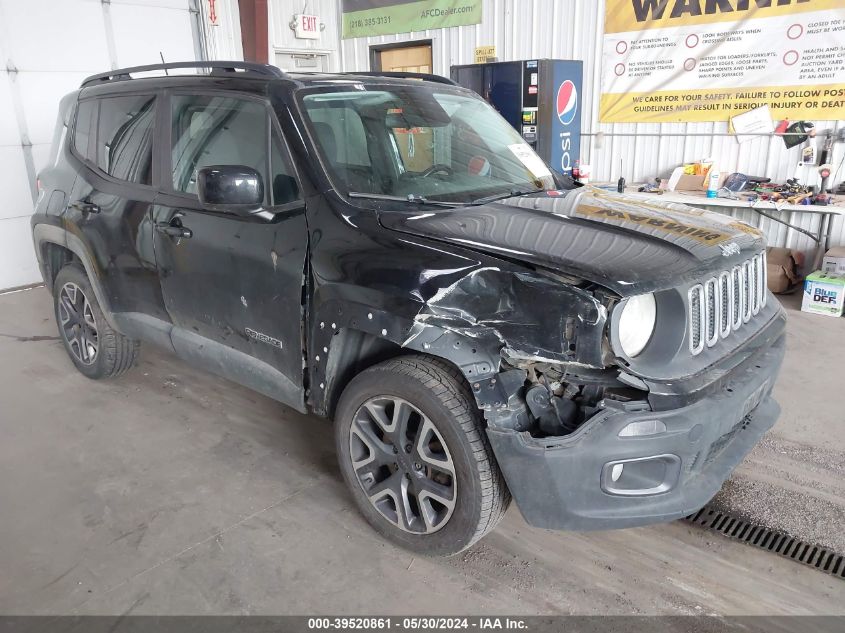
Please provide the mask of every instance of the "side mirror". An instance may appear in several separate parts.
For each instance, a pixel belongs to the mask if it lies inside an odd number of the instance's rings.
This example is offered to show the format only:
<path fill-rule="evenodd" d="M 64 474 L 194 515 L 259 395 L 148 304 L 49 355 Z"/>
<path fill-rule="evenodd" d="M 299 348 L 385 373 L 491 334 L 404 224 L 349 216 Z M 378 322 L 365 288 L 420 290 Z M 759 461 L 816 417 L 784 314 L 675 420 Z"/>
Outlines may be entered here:
<path fill-rule="evenodd" d="M 210 210 L 229 213 L 240 216 L 248 216 L 261 209 L 264 201 L 264 185 L 260 174 L 253 168 L 241 165 L 218 165 L 201 168 L 197 173 L 197 188 L 199 200 L 204 207 Z"/>

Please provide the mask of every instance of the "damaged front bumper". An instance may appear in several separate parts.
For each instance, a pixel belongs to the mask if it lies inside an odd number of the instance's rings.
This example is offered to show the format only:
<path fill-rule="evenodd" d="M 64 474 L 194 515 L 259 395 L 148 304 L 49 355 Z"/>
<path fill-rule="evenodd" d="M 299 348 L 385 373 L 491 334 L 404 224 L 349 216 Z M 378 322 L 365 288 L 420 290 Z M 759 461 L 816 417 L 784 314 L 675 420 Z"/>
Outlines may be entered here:
<path fill-rule="evenodd" d="M 712 368 L 713 380 L 680 407 L 667 410 L 636 410 L 625 404 L 611 403 L 568 436 L 536 438 L 528 433 L 489 425 L 487 434 L 511 492 L 527 522 L 539 528 L 574 530 L 596 530 L 632 527 L 682 518 L 699 510 L 718 492 L 725 480 L 766 431 L 774 425 L 780 410 L 771 393 L 785 350 L 785 321 L 781 312 L 755 338 L 754 351 L 729 371 Z"/>

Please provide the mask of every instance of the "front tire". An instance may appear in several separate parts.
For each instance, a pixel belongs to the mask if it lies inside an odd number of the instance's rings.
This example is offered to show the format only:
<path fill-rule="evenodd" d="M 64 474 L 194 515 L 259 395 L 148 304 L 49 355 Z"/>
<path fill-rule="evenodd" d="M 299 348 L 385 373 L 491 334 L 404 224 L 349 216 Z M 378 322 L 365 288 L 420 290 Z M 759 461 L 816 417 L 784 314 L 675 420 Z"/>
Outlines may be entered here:
<path fill-rule="evenodd" d="M 54 281 L 53 291 L 55 314 L 60 337 L 71 360 L 79 371 L 88 378 L 95 379 L 112 378 L 121 375 L 134 365 L 139 351 L 139 343 L 120 334 L 109 325 L 96 299 L 93 289 L 83 268 L 77 264 L 69 264 L 60 270 Z"/>
<path fill-rule="evenodd" d="M 386 538 L 414 552 L 429 555 L 453 555 L 469 547 L 494 528 L 502 518 L 510 502 L 510 496 L 487 439 L 482 417 L 466 384 L 458 370 L 443 361 L 423 356 L 405 356 L 371 367 L 354 378 L 343 392 L 335 416 L 335 436 L 341 471 L 359 510 L 373 527 Z"/>

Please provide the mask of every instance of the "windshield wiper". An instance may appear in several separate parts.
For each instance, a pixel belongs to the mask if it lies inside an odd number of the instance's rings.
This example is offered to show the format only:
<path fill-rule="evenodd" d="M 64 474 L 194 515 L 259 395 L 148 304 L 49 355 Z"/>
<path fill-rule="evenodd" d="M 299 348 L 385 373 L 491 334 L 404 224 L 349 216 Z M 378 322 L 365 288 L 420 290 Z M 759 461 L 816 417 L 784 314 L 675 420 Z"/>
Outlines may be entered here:
<path fill-rule="evenodd" d="M 470 202 L 471 205 L 480 205 L 506 198 L 522 196 L 541 192 L 545 189 L 520 190 L 514 189 L 508 192 L 496 194 L 476 199 Z"/>
<path fill-rule="evenodd" d="M 359 198 L 390 201 L 397 201 L 424 204 L 454 208 L 463 205 L 455 203 L 431 200 L 415 194 L 409 194 L 406 196 L 402 196 L 374 193 L 348 192 L 349 198 Z"/>

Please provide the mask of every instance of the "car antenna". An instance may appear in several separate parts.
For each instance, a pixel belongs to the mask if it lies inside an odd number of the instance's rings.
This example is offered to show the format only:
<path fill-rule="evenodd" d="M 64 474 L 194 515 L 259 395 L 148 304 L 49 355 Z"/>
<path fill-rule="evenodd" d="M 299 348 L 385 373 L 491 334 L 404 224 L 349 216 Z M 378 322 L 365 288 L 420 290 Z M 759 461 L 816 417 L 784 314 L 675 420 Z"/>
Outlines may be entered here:
<path fill-rule="evenodd" d="M 620 177 L 617 183 L 617 193 L 624 193 L 625 189 L 626 181 L 623 174 L 624 167 L 623 164 L 623 159 L 624 158 L 620 157 Z"/>
<path fill-rule="evenodd" d="M 160 57 L 162 61 L 162 64 L 166 64 L 165 60 L 164 59 L 162 51 L 160 51 Z M 169 75 L 168 69 L 164 68 L 166 76 L 170 76 Z"/>

